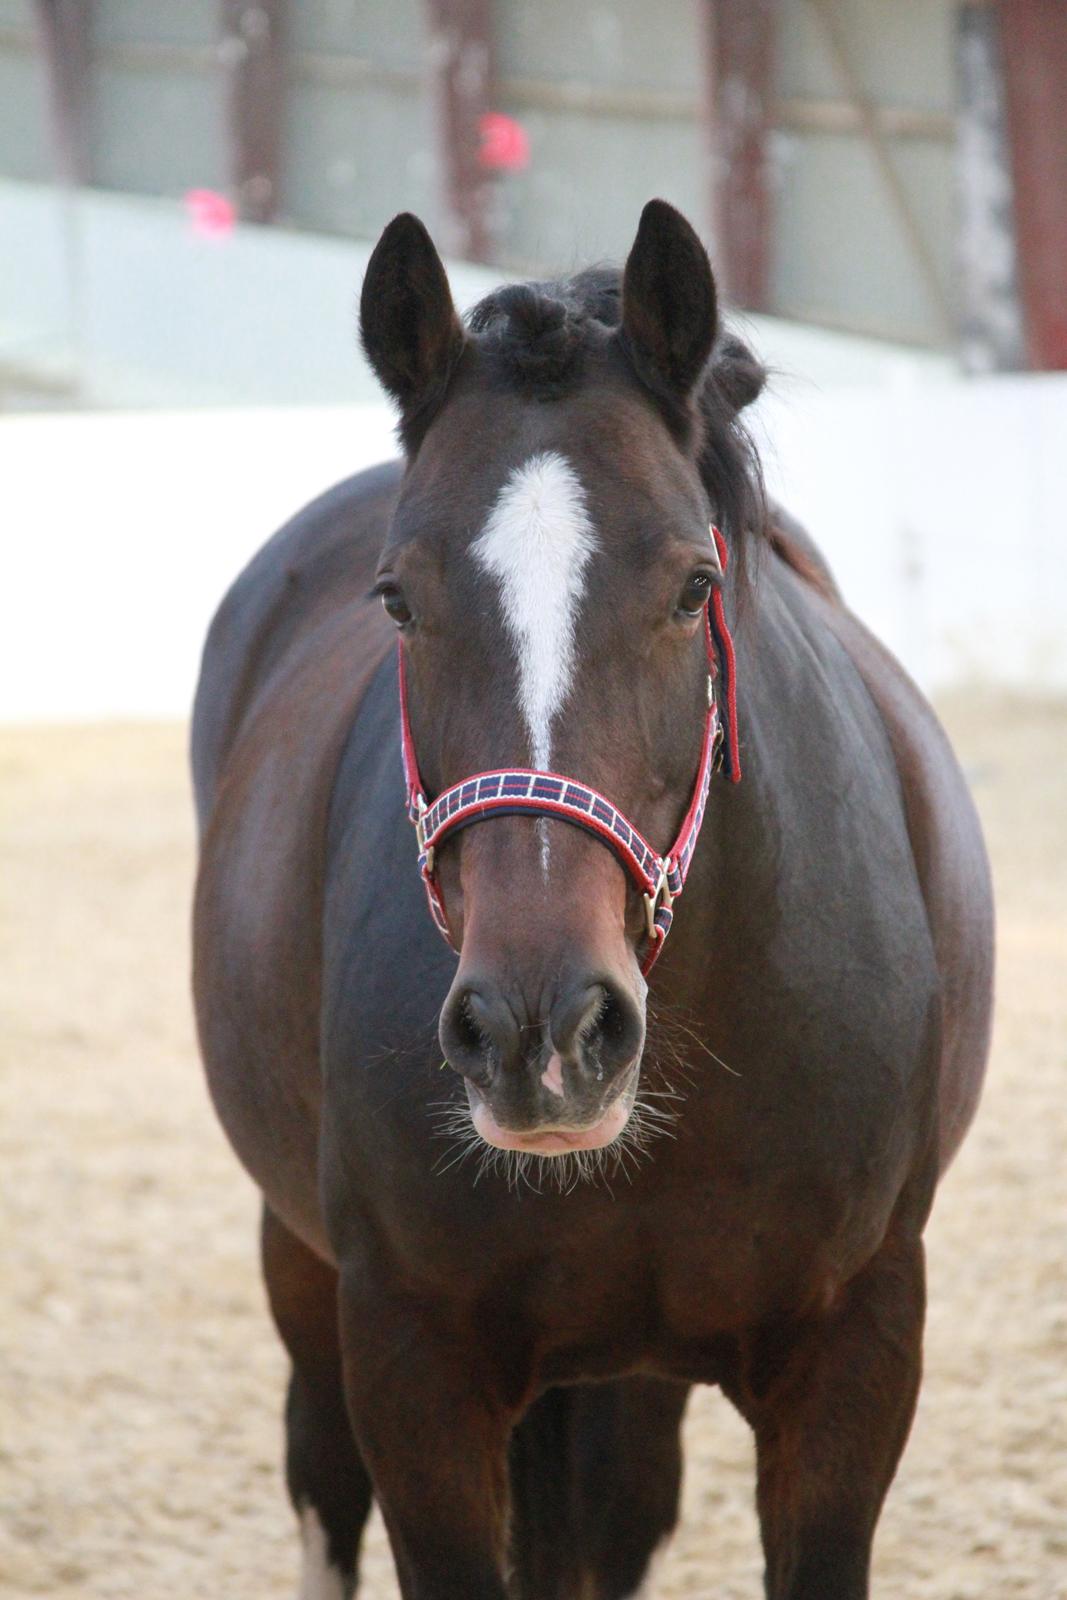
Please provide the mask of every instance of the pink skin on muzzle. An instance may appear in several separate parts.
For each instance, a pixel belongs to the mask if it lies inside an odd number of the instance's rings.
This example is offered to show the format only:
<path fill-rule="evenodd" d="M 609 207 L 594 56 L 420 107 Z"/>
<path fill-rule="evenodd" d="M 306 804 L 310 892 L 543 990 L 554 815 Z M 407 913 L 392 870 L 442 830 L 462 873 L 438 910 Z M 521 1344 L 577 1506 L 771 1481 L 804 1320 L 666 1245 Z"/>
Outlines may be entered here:
<path fill-rule="evenodd" d="M 636 1070 L 631 1069 L 622 1088 L 596 1123 L 579 1128 L 569 1127 L 565 1124 L 547 1124 L 533 1130 L 517 1131 L 501 1127 L 489 1107 L 469 1082 L 467 1086 L 473 1126 L 480 1137 L 488 1144 L 498 1149 L 548 1156 L 558 1156 L 573 1152 L 599 1149 L 612 1143 L 623 1131 L 631 1114 L 636 1086 Z"/>

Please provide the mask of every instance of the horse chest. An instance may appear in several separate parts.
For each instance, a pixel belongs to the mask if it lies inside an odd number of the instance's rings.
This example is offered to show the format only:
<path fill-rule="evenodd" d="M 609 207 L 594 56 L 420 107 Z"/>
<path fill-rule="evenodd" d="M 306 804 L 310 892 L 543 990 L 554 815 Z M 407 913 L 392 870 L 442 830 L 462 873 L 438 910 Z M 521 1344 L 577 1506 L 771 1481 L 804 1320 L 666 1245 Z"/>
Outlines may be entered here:
<path fill-rule="evenodd" d="M 580 1244 L 562 1244 L 531 1264 L 525 1282 L 511 1281 L 512 1315 L 521 1316 L 538 1349 L 536 1363 L 542 1384 L 570 1382 L 639 1370 L 685 1381 L 716 1382 L 731 1337 L 788 1307 L 799 1309 L 828 1304 L 848 1267 L 836 1241 L 828 1241 L 810 1218 L 785 1220 L 750 1215 L 744 1206 L 727 1207 L 711 1189 L 641 1207 L 619 1204 L 617 1225 Z"/>

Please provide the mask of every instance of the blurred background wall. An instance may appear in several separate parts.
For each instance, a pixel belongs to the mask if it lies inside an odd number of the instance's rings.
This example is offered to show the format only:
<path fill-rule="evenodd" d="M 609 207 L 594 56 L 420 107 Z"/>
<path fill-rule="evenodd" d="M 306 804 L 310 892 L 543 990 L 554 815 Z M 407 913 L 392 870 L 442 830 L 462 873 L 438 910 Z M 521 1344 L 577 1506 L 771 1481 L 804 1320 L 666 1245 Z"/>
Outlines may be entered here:
<path fill-rule="evenodd" d="M 467 305 L 503 274 L 553 272 L 626 254 L 643 201 L 657 193 L 677 203 L 706 235 L 726 298 L 776 377 L 757 419 L 770 483 L 825 544 L 850 598 L 928 687 L 983 680 L 1039 689 L 1067 687 L 1065 507 L 1067 497 L 1067 199 L 1067 7 L 1062 0 L 272 0 L 0 0 L 0 443 L 6 443 L 5 521 L 17 534 L 31 587 L 54 572 L 58 547 L 74 572 L 64 636 L 96 645 L 77 685 L 56 670 L 46 637 L 27 638 L 23 601 L 9 597 L 6 636 L 20 663 L 0 708 L 15 717 L 176 712 L 186 705 L 200 632 L 221 585 L 272 526 L 328 481 L 390 452 L 387 414 L 354 346 L 354 302 L 371 242 L 397 209 L 420 211 L 449 257 L 458 301 Z M 149 620 L 135 598 L 151 592 L 163 610 Z"/>

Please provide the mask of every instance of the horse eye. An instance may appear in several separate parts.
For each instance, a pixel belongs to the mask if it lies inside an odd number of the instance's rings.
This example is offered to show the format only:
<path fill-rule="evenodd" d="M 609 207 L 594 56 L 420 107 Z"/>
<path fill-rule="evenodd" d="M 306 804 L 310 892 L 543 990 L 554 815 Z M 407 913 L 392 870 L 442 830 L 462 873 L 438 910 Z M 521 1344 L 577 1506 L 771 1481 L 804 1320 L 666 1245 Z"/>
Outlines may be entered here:
<path fill-rule="evenodd" d="M 380 592 L 380 596 L 384 610 L 399 627 L 403 627 L 412 620 L 412 614 L 399 588 L 390 585 L 382 588 Z"/>
<path fill-rule="evenodd" d="M 712 584 L 710 576 L 704 572 L 695 572 L 687 579 L 679 598 L 677 608 L 680 614 L 689 617 L 697 616 L 707 603 L 711 592 Z"/>

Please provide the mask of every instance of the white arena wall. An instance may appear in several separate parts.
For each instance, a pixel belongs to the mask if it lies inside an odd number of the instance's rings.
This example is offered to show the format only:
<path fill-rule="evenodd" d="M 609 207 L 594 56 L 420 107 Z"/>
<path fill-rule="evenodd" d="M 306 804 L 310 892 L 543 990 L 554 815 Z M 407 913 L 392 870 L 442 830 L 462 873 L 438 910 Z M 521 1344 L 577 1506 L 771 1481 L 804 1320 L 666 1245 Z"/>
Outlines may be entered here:
<path fill-rule="evenodd" d="M 39 185 L 0 183 L 0 364 L 77 384 L 77 413 L 0 414 L 0 527 L 6 561 L 0 596 L 0 719 L 182 716 L 189 707 L 203 632 L 223 589 L 250 554 L 289 515 L 332 481 L 392 454 L 391 419 L 354 347 L 354 303 L 369 246 L 275 229 L 239 229 L 227 239 L 199 239 L 178 205 L 91 192 L 63 201 Z M 848 599 L 929 690 L 978 683 L 1042 692 L 1067 692 L 1067 376 L 962 379 L 946 358 L 753 317 L 743 328 L 776 375 L 756 417 L 769 486 L 811 529 L 833 563 Z M 457 302 L 468 305 L 499 275 L 461 266 L 452 273 Z"/>
<path fill-rule="evenodd" d="M 391 417 L 383 406 L 26 416 L 0 418 L 0 507 L 7 560 L 0 610 L 0 718 L 10 720 L 172 716 L 187 712 L 206 622 L 226 585 L 267 534 L 331 481 L 392 454 Z M 926 388 L 852 388 L 772 398 L 761 417 L 770 487 L 815 531 L 851 602 L 929 691 L 968 683 L 1067 692 L 1067 378 L 945 382 Z"/>

